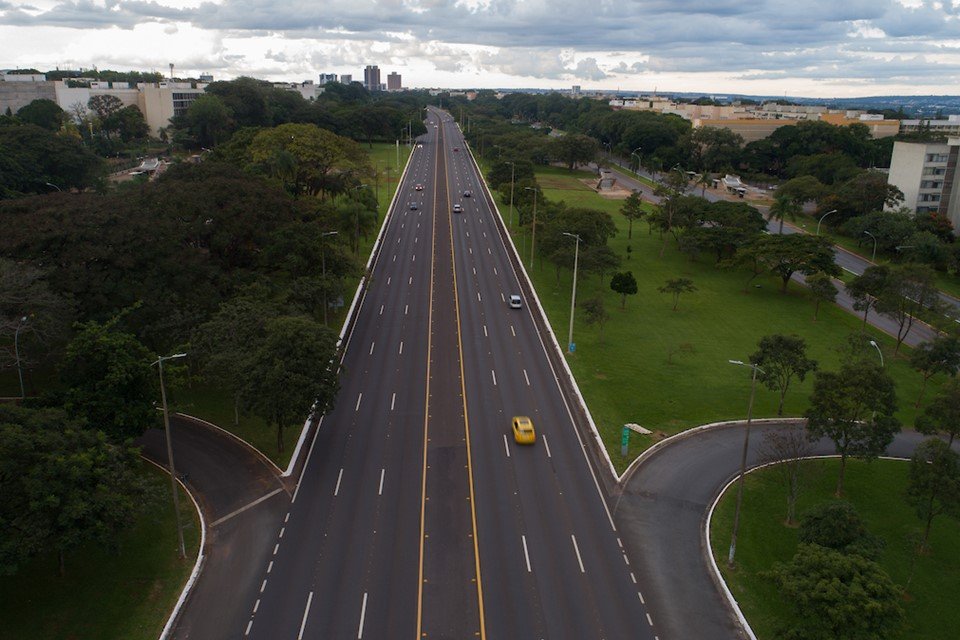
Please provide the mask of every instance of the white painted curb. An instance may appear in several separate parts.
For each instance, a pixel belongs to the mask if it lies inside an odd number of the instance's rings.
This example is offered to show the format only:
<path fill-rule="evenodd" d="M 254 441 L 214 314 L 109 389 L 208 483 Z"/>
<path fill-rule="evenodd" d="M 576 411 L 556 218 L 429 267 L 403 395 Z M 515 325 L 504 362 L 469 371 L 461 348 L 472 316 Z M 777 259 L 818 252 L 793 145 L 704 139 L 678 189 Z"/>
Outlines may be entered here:
<path fill-rule="evenodd" d="M 607 470 L 612 478 L 616 482 L 618 478 L 616 471 L 608 452 L 600 436 L 594 420 L 553 330 L 526 269 L 509 232 L 505 227 L 502 215 L 476 160 L 473 155 L 472 148 L 467 145 L 471 160 L 477 172 L 481 179 L 481 183 L 491 205 L 496 213 L 495 220 L 516 259 L 516 263 L 520 268 L 522 276 L 530 285 L 536 308 L 547 330 L 549 343 L 558 355 L 563 364 L 564 372 L 577 396 L 577 400 L 587 419 L 590 429 L 590 434 L 607 464 Z M 548 364 L 554 369 L 552 362 L 548 359 Z M 561 388 L 561 396 L 564 395 Z"/>
<path fill-rule="evenodd" d="M 201 538 L 197 558 L 191 573 L 179 596 L 178 600 L 170 614 L 165 625 L 160 634 L 159 640 L 167 640 L 181 609 L 200 574 L 203 565 L 205 561 L 204 549 L 206 544 L 207 530 L 206 522 L 202 512 L 194 496 L 183 482 L 178 477 L 176 481 L 190 498 L 198 515 L 201 525 Z M 141 456 L 141 458 L 157 467 L 165 473 L 169 474 L 167 469 L 153 461 Z"/>
<path fill-rule="evenodd" d="M 362 298 L 365 297 L 367 281 L 378 258 L 382 240 L 390 220 L 395 212 L 395 206 L 416 148 L 416 146 L 409 154 L 403 171 L 399 177 L 397 188 L 392 198 L 365 266 L 365 272 L 358 285 L 340 331 L 337 346 L 339 348 L 344 346 L 349 340 L 348 332 L 352 333 L 353 322 L 355 314 L 359 312 L 359 308 L 362 304 Z M 312 416 L 308 416 L 305 421 L 293 453 L 286 469 L 282 472 L 281 477 L 287 477 L 291 476 L 302 451 L 307 437 Z M 345 353 L 345 347 L 341 352 L 341 364 Z"/>

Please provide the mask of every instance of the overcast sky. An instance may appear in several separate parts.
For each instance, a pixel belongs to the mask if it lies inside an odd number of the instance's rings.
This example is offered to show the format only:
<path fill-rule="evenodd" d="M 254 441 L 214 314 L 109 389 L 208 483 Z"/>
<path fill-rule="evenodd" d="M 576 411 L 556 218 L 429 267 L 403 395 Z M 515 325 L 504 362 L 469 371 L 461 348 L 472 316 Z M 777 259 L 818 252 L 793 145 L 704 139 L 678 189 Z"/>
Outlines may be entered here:
<path fill-rule="evenodd" d="M 378 64 L 383 82 L 390 71 L 400 72 L 405 87 L 519 87 L 651 90 L 840 97 L 886 94 L 960 94 L 960 0 L 199 0 L 136 0 L 20 1 L 0 0 L 0 68 L 89 68 L 167 72 L 172 62 L 179 77 L 210 73 L 220 80 L 246 75 L 273 80 L 316 80 L 319 73 L 350 73 L 362 80 L 364 64 Z"/>

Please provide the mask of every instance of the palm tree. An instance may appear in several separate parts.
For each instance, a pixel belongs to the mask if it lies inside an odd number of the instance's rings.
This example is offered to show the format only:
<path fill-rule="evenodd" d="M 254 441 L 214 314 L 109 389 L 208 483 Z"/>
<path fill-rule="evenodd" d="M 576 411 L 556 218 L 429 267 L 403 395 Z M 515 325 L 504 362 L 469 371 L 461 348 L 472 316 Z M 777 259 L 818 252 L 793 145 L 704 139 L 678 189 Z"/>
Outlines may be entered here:
<path fill-rule="evenodd" d="M 701 197 L 705 197 L 705 192 L 706 188 L 712 184 L 712 177 L 708 172 L 704 171 L 704 172 L 695 177 L 695 185 L 701 186 Z"/>
<path fill-rule="evenodd" d="M 768 219 L 772 220 L 775 219 L 779 220 L 779 233 L 783 234 L 783 227 L 785 218 L 790 218 L 791 221 L 796 220 L 797 215 L 802 211 L 801 205 L 791 198 L 781 197 L 777 197 L 769 210 Z"/>

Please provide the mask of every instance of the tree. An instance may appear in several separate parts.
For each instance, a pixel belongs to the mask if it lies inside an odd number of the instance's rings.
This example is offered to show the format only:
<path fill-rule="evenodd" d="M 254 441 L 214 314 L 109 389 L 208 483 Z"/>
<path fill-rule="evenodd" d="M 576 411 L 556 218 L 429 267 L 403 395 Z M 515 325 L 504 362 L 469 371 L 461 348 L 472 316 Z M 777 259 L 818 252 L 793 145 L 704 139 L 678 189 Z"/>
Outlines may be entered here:
<path fill-rule="evenodd" d="M 65 192 L 71 188 L 83 189 L 97 185 L 105 164 L 75 138 L 57 134 L 31 124 L 17 126 L 0 126 L 0 199 L 11 198 L 30 193 L 46 194 L 59 188 Z"/>
<path fill-rule="evenodd" d="M 702 223 L 693 226 L 687 230 L 680 244 L 680 250 L 693 254 L 706 250 L 715 255 L 718 263 L 725 257 L 732 260 L 739 249 L 761 234 L 766 227 L 766 221 L 757 209 L 743 202 L 716 201 L 706 206 L 702 211 Z"/>
<path fill-rule="evenodd" d="M 878 557 L 884 546 L 884 541 L 870 534 L 867 530 L 865 523 L 850 502 L 841 500 L 821 503 L 808 511 L 802 518 L 799 531 L 799 539 L 801 543 L 814 544 L 849 555 L 854 554 L 874 560 Z"/>
<path fill-rule="evenodd" d="M 854 302 L 853 309 L 864 312 L 862 327 L 865 328 L 869 311 L 874 305 L 885 288 L 890 272 L 889 266 L 883 265 L 874 265 L 866 269 L 861 275 L 857 276 L 849 283 L 845 285 L 846 292 L 850 295 Z"/>
<path fill-rule="evenodd" d="M 761 235 L 741 251 L 746 255 L 742 259 L 753 259 L 782 280 L 782 291 L 786 292 L 790 278 L 797 272 L 808 275 L 820 272 L 836 276 L 840 271 L 836 264 L 832 247 L 824 238 L 802 234 L 792 234 L 788 235 Z"/>
<path fill-rule="evenodd" d="M 266 325 L 262 342 L 250 355 L 248 374 L 243 390 L 243 396 L 247 407 L 277 429 L 277 452 L 284 450 L 284 429 L 308 417 L 325 413 L 332 407 L 339 386 L 336 359 L 336 335 L 329 329 L 311 320 L 300 317 L 281 317 L 270 320 Z"/>
<path fill-rule="evenodd" d="M 779 391 L 778 416 L 782 416 L 785 396 L 794 377 L 802 383 L 808 373 L 817 369 L 818 362 L 807 357 L 805 340 L 795 335 L 772 334 L 761 338 L 758 351 L 750 356 L 750 362 L 761 369 L 757 378 L 770 390 Z"/>
<path fill-rule="evenodd" d="M 761 446 L 761 459 L 763 463 L 774 464 L 773 469 L 786 489 L 787 499 L 786 525 L 791 526 L 796 522 L 796 502 L 799 495 L 804 471 L 807 467 L 803 465 L 803 459 L 808 457 L 814 448 L 803 425 L 785 425 L 787 426 L 765 432 Z"/>
<path fill-rule="evenodd" d="M 918 445 L 911 459 L 907 492 L 907 501 L 915 510 L 919 518 L 924 521 L 924 531 L 921 542 L 921 550 L 926 550 L 934 517 L 943 514 L 960 517 L 960 456 L 948 444 L 937 438 L 931 438 Z"/>
<path fill-rule="evenodd" d="M 910 366 L 922 374 L 923 382 L 921 389 L 914 407 L 919 407 L 923 398 L 928 381 L 933 376 L 939 373 L 955 376 L 960 365 L 960 339 L 954 336 L 937 335 L 934 340 L 923 343 L 913 350 L 910 356 Z"/>
<path fill-rule="evenodd" d="M 782 197 L 802 205 L 804 203 L 812 201 L 818 201 L 825 193 L 825 187 L 817 178 L 811 175 L 803 175 L 787 181 L 779 187 L 776 192 L 778 198 Z"/>
<path fill-rule="evenodd" d="M 151 368 L 154 356 L 132 335 L 116 329 L 118 318 L 104 324 L 92 321 L 79 326 L 76 335 L 67 347 L 60 375 L 65 385 L 65 408 L 70 416 L 84 420 L 88 428 L 104 431 L 113 441 L 121 442 L 129 438 L 136 438 L 158 421 L 154 403 L 157 396 L 156 377 Z"/>
<path fill-rule="evenodd" d="M 848 457 L 853 456 L 869 460 L 876 458 L 884 451 L 901 427 L 896 417 L 897 403 L 893 380 L 883 368 L 869 361 L 853 361 L 847 360 L 838 371 L 819 371 L 816 375 L 807 415 L 809 436 L 814 439 L 826 437 L 832 440 L 841 460 L 836 492 L 838 498 L 843 492 L 844 474 Z"/>
<path fill-rule="evenodd" d="M 877 310 L 892 317 L 898 326 L 895 354 L 899 351 L 900 346 L 911 330 L 917 315 L 926 308 L 935 309 L 939 302 L 939 292 L 935 283 L 935 275 L 932 269 L 925 265 L 896 265 L 891 268 L 883 289 L 875 305 Z"/>
<path fill-rule="evenodd" d="M 838 290 L 830 276 L 823 273 L 816 273 L 806 278 L 806 283 L 815 300 L 815 311 L 814 322 L 818 317 L 819 309 L 821 302 L 835 302 Z"/>
<path fill-rule="evenodd" d="M 54 132 L 59 131 L 62 127 L 67 114 L 54 101 L 47 99 L 36 99 L 18 110 L 16 115 L 21 121 L 35 125 Z"/>
<path fill-rule="evenodd" d="M 564 163 L 571 172 L 579 164 L 590 162 L 595 158 L 598 148 L 598 142 L 589 136 L 578 134 L 566 134 L 554 140 L 551 144 L 550 149 L 553 156 Z"/>
<path fill-rule="evenodd" d="M 116 96 L 109 94 L 98 94 L 91 97 L 88 101 L 88 107 L 95 112 L 101 121 L 105 121 L 109 117 L 124 107 L 123 102 Z"/>
<path fill-rule="evenodd" d="M 960 384 L 954 379 L 945 386 L 916 419 L 915 427 L 918 432 L 927 435 L 947 436 L 950 446 L 960 434 Z"/>
<path fill-rule="evenodd" d="M 603 331 L 604 325 L 610 317 L 604 306 L 602 297 L 596 297 L 582 301 L 579 305 L 584 312 L 584 320 L 588 326 L 599 325 L 600 334 L 599 341 L 603 344 Z"/>
<path fill-rule="evenodd" d="M 127 527 L 138 510 L 144 490 L 136 471 L 140 463 L 137 449 L 127 444 L 113 444 L 102 432 L 91 430 L 72 421 L 61 411 L 50 409 L 34 410 L 0 405 L 0 477 L 3 481 L 3 490 L 0 494 L 0 521 L 5 525 L 0 540 L 0 573 L 10 575 L 28 558 L 42 551 L 55 551 L 59 555 L 61 576 L 65 573 L 65 555 L 84 542 L 92 540 L 105 545 L 115 544 L 118 534 Z"/>
<path fill-rule="evenodd" d="M 123 142 L 129 142 L 146 138 L 149 132 L 149 126 L 139 108 L 135 105 L 129 105 L 112 114 L 104 123 L 104 129 L 118 132 Z"/>
<path fill-rule="evenodd" d="M 693 283 L 693 281 L 687 278 L 677 278 L 668 280 L 664 285 L 658 288 L 658 292 L 672 294 L 673 298 L 673 311 L 677 310 L 679 298 L 682 293 L 693 292 L 697 290 Z"/>
<path fill-rule="evenodd" d="M 625 303 L 627 295 L 635 295 L 638 291 L 637 281 L 629 270 L 628 272 L 619 272 L 614 274 L 611 279 L 610 288 L 621 296 L 621 309 L 625 308 Z"/>
<path fill-rule="evenodd" d="M 818 545 L 801 544 L 790 563 L 777 563 L 768 575 L 773 578 L 785 599 L 792 603 L 795 613 L 793 625 L 784 636 L 798 640 L 884 640 L 898 635 L 904 618 L 900 590 L 877 563 L 857 555 L 848 555 Z"/>
<path fill-rule="evenodd" d="M 802 211 L 802 207 L 798 202 L 779 193 L 774 202 L 769 209 L 769 219 L 774 220 L 779 220 L 779 234 L 783 234 L 783 228 L 785 217 L 795 221 L 797 217 Z"/>
<path fill-rule="evenodd" d="M 628 239 L 632 238 L 632 223 L 636 220 L 640 220 L 646 214 L 642 206 L 643 201 L 641 192 L 635 190 L 624 202 L 619 212 L 628 220 Z"/>

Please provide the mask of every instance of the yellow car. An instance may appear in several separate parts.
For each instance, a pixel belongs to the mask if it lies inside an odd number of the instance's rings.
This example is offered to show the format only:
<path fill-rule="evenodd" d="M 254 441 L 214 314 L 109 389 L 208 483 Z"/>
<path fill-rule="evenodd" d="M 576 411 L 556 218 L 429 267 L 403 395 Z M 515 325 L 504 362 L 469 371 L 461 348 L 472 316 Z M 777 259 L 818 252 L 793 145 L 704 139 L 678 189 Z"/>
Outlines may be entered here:
<path fill-rule="evenodd" d="M 536 437 L 535 429 L 530 418 L 523 416 L 515 416 L 512 421 L 512 428 L 515 442 L 519 444 L 534 444 Z"/>

